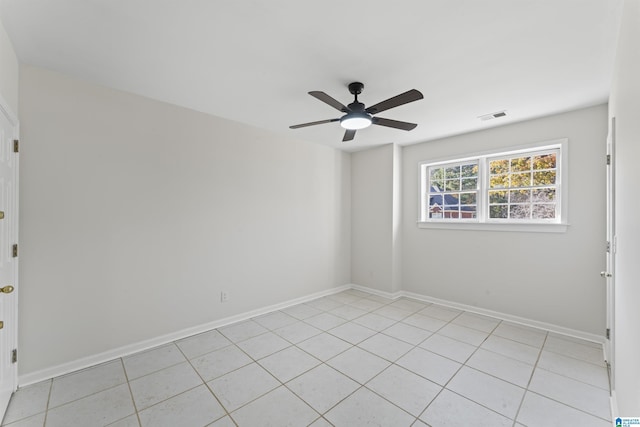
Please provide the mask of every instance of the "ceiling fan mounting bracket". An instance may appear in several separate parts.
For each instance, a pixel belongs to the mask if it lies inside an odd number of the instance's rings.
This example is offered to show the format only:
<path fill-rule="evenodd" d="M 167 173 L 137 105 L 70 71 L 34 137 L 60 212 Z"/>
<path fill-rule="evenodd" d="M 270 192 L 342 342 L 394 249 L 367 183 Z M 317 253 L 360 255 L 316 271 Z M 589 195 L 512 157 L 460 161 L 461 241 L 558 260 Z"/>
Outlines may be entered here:
<path fill-rule="evenodd" d="M 348 85 L 349 92 L 354 95 L 358 95 L 362 92 L 364 88 L 364 84 L 360 82 L 353 82 Z"/>

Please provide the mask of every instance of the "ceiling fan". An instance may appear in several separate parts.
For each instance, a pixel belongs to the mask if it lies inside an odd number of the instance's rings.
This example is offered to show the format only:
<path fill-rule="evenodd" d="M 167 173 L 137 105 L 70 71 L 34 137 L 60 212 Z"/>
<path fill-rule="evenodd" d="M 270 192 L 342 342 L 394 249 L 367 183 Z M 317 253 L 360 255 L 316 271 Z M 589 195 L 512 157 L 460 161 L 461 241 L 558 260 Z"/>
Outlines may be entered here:
<path fill-rule="evenodd" d="M 364 87 L 363 83 L 357 82 L 353 82 L 348 85 L 349 92 L 354 95 L 354 101 L 346 106 L 325 93 L 320 91 L 313 91 L 309 92 L 310 95 L 344 113 L 343 117 L 312 122 L 290 126 L 291 129 L 296 129 L 304 127 L 339 121 L 342 127 L 346 129 L 343 139 L 343 141 L 350 141 L 354 139 L 357 130 L 366 128 L 372 124 L 409 131 L 415 128 L 418 124 L 382 118 L 373 116 L 376 114 L 386 110 L 418 100 L 423 99 L 423 95 L 420 91 L 413 89 L 393 97 L 367 108 L 366 109 L 364 104 L 358 101 L 358 95 L 363 92 Z"/>

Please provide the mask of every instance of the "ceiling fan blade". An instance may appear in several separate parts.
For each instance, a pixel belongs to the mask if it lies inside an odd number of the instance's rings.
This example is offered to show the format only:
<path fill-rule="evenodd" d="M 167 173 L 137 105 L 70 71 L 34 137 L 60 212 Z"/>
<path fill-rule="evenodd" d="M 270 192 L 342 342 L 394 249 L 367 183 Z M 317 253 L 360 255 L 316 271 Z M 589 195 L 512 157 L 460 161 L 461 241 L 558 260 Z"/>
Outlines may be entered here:
<path fill-rule="evenodd" d="M 415 89 L 413 89 L 406 92 L 381 102 L 365 109 L 366 112 L 372 114 L 376 114 L 383 111 L 418 100 L 423 99 L 422 93 Z"/>
<path fill-rule="evenodd" d="M 354 139 L 356 132 L 356 130 L 346 130 L 342 141 L 344 142 L 346 141 L 350 141 Z"/>
<path fill-rule="evenodd" d="M 349 108 L 325 93 L 320 91 L 312 91 L 308 94 L 327 104 L 342 112 L 346 113 L 350 111 Z"/>
<path fill-rule="evenodd" d="M 417 127 L 417 124 L 413 123 L 406 122 L 387 119 L 379 117 L 372 117 L 372 124 L 383 126 L 409 131 Z"/>
<path fill-rule="evenodd" d="M 312 122 L 290 126 L 290 129 L 296 129 L 305 127 L 310 126 L 328 123 L 339 121 L 341 119 L 335 118 L 337 119 L 330 119 Z"/>

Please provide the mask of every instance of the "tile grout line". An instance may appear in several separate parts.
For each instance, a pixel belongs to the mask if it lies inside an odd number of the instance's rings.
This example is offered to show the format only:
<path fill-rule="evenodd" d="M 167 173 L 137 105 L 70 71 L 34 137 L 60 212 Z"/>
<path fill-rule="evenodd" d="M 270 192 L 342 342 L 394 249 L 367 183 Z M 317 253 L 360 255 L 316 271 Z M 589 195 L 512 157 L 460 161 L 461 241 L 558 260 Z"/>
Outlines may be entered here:
<path fill-rule="evenodd" d="M 138 425 L 142 427 L 142 424 L 136 402 L 135 401 L 131 387 L 128 374 L 125 367 L 123 358 L 119 358 L 122 366 L 123 371 L 125 376 L 126 382 L 134 408 L 134 412 L 138 421 Z"/>
<path fill-rule="evenodd" d="M 587 360 L 569 355 L 568 354 L 560 353 L 557 351 L 547 349 L 546 351 L 562 356 L 568 358 L 585 363 L 592 365 L 596 367 L 606 369 L 606 366 L 598 364 L 598 363 L 591 362 Z M 581 344 L 575 343 L 576 344 L 580 345 Z"/>
<path fill-rule="evenodd" d="M 64 403 L 53 407 L 48 407 L 47 412 L 60 408 L 79 401 L 106 391 L 112 390 L 125 384 L 126 384 L 126 381 L 121 383 L 87 394 L 70 401 Z M 115 362 L 115 359 L 109 362 Z"/>
<path fill-rule="evenodd" d="M 528 392 L 552 401 L 558 404 L 574 410 L 582 413 L 590 417 L 595 418 L 611 423 L 612 420 L 603 418 L 599 415 L 595 415 L 584 410 L 563 402 L 535 391 L 528 390 Z"/>
<path fill-rule="evenodd" d="M 45 427 L 46 426 L 49 410 L 50 401 L 53 387 L 53 379 L 50 380 L 49 392 L 48 394 L 46 406 L 44 419 L 43 422 L 43 427 Z"/>
<path fill-rule="evenodd" d="M 517 410 L 516 415 L 514 419 L 514 427 L 524 403 L 524 400 L 527 394 L 530 390 L 529 389 L 530 385 L 538 367 L 539 362 L 548 337 L 548 331 L 545 335 L 544 339 L 537 356 L 536 361 L 530 374 L 529 379 L 525 388 L 525 392 L 523 395 Z"/>
<path fill-rule="evenodd" d="M 230 414 L 227 409 L 213 391 L 208 384 L 204 379 L 200 373 L 192 363 L 190 359 L 186 355 L 179 345 L 174 341 L 175 345 L 186 360 L 189 365 L 200 379 L 203 383 L 191 389 L 182 393 L 185 393 L 198 387 L 204 385 L 218 403 L 223 410 L 225 415 L 213 421 L 213 424 L 226 416 L 237 426 L 237 424 Z M 201 357 L 203 356 L 195 356 L 195 358 Z M 230 346 L 226 346 L 221 348 L 226 348 Z M 218 333 L 222 334 L 219 330 Z M 204 354 L 209 354 L 208 352 Z M 216 351 L 218 350 L 213 350 Z M 210 352 L 211 353 L 214 351 Z"/>

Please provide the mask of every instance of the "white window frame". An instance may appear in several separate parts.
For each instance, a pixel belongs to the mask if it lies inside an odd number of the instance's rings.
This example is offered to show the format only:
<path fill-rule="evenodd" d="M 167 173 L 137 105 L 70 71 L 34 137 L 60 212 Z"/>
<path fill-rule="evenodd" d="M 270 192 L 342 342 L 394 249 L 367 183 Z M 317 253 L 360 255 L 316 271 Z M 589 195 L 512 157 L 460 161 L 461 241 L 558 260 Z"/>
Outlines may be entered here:
<path fill-rule="evenodd" d="M 568 138 L 559 139 L 476 153 L 462 157 L 457 156 L 419 162 L 418 172 L 419 178 L 419 207 L 417 224 L 419 228 L 442 229 L 505 231 L 543 232 L 566 232 L 568 225 L 568 153 Z M 488 209 L 489 205 L 488 196 L 489 185 L 488 160 L 497 158 L 558 149 L 556 164 L 557 171 L 556 180 L 556 218 L 549 220 L 516 220 L 494 219 L 488 218 Z M 425 207 L 427 202 L 427 189 L 428 181 L 425 173 L 429 167 L 447 164 L 463 163 L 471 161 L 478 161 L 478 176 L 477 213 L 474 219 L 465 219 L 429 218 Z"/>
<path fill-rule="evenodd" d="M 430 167 L 446 165 L 448 167 L 460 166 L 471 163 L 478 163 L 477 187 L 474 191 L 476 194 L 476 218 L 457 218 L 454 220 L 446 218 L 420 218 L 426 222 L 469 222 L 473 223 L 477 222 L 477 218 L 480 214 L 482 201 L 483 199 L 481 194 L 482 190 L 482 177 L 483 169 L 480 161 L 476 158 L 467 158 L 463 159 L 457 159 L 453 161 L 440 162 L 434 163 L 422 164 L 420 171 L 421 177 L 425 177 L 427 171 Z M 426 179 L 421 179 L 424 191 L 422 194 L 421 205 L 426 213 L 427 196 L 428 192 Z M 447 193 L 443 191 L 442 195 L 443 199 Z M 461 190 L 457 193 L 466 192 Z M 442 207 L 446 206 L 444 203 Z"/>

